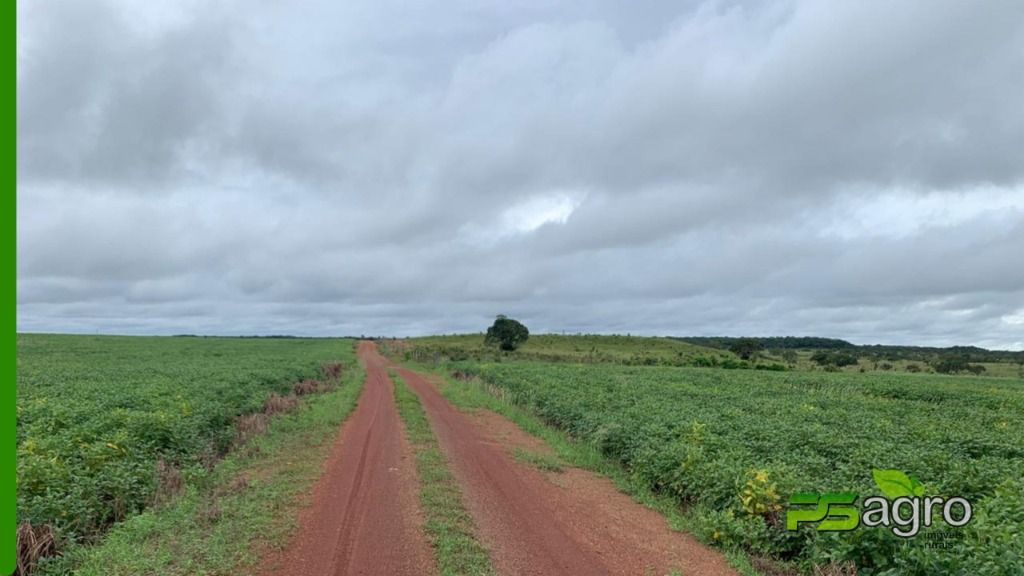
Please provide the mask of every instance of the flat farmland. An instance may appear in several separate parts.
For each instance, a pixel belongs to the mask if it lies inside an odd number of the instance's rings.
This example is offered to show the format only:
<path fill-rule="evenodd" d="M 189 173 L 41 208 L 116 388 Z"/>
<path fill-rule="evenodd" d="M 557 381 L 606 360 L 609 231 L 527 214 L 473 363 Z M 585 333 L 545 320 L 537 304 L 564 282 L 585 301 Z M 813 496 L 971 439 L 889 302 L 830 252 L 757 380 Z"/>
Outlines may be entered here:
<path fill-rule="evenodd" d="M 54 530 L 58 545 L 25 574 L 45 575 L 435 573 L 648 574 L 838 575 L 1015 574 L 1024 563 L 1024 383 L 1021 379 L 929 374 L 754 370 L 718 351 L 662 338 L 541 336 L 524 354 L 489 351 L 471 337 L 363 342 L 339 339 L 19 335 L 18 450 L 18 518 L 21 525 Z M 861 526 L 849 532 L 820 532 L 814 523 L 789 531 L 785 522 L 793 494 L 855 492 L 862 501 L 879 494 L 876 470 L 912 474 L 924 496 L 967 498 L 974 510 L 970 523 L 955 530 L 940 518 L 911 539 L 899 538 L 890 528 Z M 715 356 L 718 368 L 675 365 Z M 308 386 L 323 394 L 302 398 Z"/>
<path fill-rule="evenodd" d="M 461 379 L 482 382 L 490 392 L 526 409 L 578 441 L 589 443 L 620 464 L 629 476 L 657 493 L 671 496 L 687 510 L 689 529 L 704 541 L 802 567 L 838 562 L 854 562 L 862 574 L 1009 574 L 1021 569 L 1024 547 L 1019 537 L 1024 525 L 1024 382 L 1010 379 L 895 374 L 775 373 L 744 370 L 564 364 L 507 361 L 494 363 L 468 362 L 448 365 Z M 872 469 L 899 469 L 920 479 L 929 495 L 962 496 L 974 503 L 974 517 L 959 539 L 946 549 L 922 545 L 929 531 L 949 530 L 940 520 L 915 543 L 900 539 L 884 528 L 848 532 L 786 531 L 783 515 L 791 493 L 856 491 L 862 498 L 879 493 L 872 480 Z"/>
<path fill-rule="evenodd" d="M 271 394 L 287 395 L 297 381 L 321 377 L 321 368 L 326 364 L 353 359 L 351 342 L 334 339 L 68 336 L 27 334 L 18 336 L 17 466 L 19 522 L 53 526 L 63 544 L 96 540 L 109 526 L 140 511 L 158 499 L 159 471 L 170 472 L 186 481 L 205 472 L 235 442 L 239 416 L 260 411 Z"/>

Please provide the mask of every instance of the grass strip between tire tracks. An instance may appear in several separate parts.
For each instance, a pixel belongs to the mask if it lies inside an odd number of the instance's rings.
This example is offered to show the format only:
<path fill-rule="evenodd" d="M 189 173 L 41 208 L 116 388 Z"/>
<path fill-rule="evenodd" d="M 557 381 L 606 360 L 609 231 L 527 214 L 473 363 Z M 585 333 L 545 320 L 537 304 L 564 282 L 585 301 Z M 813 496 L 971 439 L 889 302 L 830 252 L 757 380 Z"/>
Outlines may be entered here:
<path fill-rule="evenodd" d="M 474 521 L 464 506 L 460 488 L 448 469 L 447 461 L 441 451 L 419 399 L 398 375 L 393 375 L 396 402 L 399 414 L 405 425 L 407 436 L 414 450 L 416 466 L 420 482 L 420 498 L 425 516 L 425 529 L 431 542 L 441 576 L 463 575 L 490 576 L 494 574 L 487 549 L 476 538 Z"/>

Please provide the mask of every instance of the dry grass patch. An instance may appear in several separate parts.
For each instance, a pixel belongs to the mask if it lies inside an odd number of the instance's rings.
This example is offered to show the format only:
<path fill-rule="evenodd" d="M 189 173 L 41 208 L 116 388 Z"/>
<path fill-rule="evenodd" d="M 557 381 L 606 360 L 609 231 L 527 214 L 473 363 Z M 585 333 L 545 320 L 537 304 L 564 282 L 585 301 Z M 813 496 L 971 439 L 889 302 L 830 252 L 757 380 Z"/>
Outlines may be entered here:
<path fill-rule="evenodd" d="M 236 443 L 243 444 L 266 431 L 269 423 L 269 417 L 264 413 L 255 413 L 243 415 L 239 417 L 236 425 Z"/>
<path fill-rule="evenodd" d="M 157 489 L 154 495 L 154 504 L 159 505 L 170 501 L 180 494 L 184 487 L 184 479 L 180 470 L 174 465 L 161 458 L 156 465 Z"/>
<path fill-rule="evenodd" d="M 26 522 L 18 525 L 16 535 L 16 565 L 15 576 L 25 576 L 34 572 L 41 558 L 51 557 L 57 555 L 57 544 L 55 530 L 48 524 L 34 526 L 30 523 Z"/>
<path fill-rule="evenodd" d="M 339 362 L 334 362 L 321 365 L 321 371 L 325 380 L 338 382 L 341 378 L 343 368 L 343 364 Z"/>
<path fill-rule="evenodd" d="M 314 394 L 319 392 L 322 386 L 320 382 L 315 380 L 305 380 L 295 384 L 293 387 L 293 394 L 298 397 Z"/>
<path fill-rule="evenodd" d="M 294 395 L 282 396 L 275 394 L 271 394 L 264 403 L 263 413 L 271 417 L 276 415 L 290 412 L 298 406 L 298 399 Z"/>

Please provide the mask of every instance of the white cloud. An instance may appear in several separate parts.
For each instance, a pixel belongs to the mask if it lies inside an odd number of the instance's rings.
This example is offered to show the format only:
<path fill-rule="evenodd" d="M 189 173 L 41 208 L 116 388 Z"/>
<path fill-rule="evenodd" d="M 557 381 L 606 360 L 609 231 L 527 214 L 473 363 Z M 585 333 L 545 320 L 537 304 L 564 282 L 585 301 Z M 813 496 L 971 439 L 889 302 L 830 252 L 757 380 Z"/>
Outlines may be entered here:
<path fill-rule="evenodd" d="M 456 238 L 463 244 L 478 248 L 492 248 L 499 243 L 530 235 L 547 225 L 565 225 L 584 199 L 586 194 L 562 192 L 555 192 L 530 196 L 508 207 L 483 221 L 473 220 L 461 225 Z"/>
<path fill-rule="evenodd" d="M 532 197 L 504 211 L 501 216 L 501 229 L 507 233 L 524 234 L 532 232 L 547 224 L 565 224 L 582 201 L 581 195 L 573 195 L 561 193 Z"/>
<path fill-rule="evenodd" d="M 904 189 L 895 189 L 876 194 L 864 191 L 842 198 L 829 208 L 821 234 L 846 240 L 875 237 L 897 239 L 909 237 L 931 228 L 951 228 L 981 218 L 988 219 L 993 225 L 1012 226 L 1024 217 L 1024 187 L 1002 188 L 986 186 L 968 191 L 935 191 L 923 193 Z"/>

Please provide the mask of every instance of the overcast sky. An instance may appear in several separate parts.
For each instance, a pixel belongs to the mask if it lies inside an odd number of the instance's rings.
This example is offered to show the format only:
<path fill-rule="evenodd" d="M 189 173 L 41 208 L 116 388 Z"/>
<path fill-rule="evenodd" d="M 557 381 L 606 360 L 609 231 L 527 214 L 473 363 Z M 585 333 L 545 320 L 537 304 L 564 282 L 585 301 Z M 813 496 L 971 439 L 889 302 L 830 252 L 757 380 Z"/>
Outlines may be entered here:
<path fill-rule="evenodd" d="M 499 312 L 522 319 L 535 332 L 609 332 L 660 335 L 822 335 L 859 342 L 1024 348 L 1024 1 L 789 2 L 313 1 L 19 1 L 18 76 L 18 318 L 21 331 L 242 334 L 254 333 L 411 335 L 483 330 Z"/>

